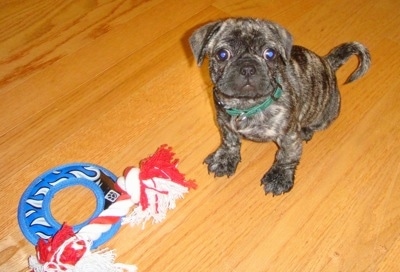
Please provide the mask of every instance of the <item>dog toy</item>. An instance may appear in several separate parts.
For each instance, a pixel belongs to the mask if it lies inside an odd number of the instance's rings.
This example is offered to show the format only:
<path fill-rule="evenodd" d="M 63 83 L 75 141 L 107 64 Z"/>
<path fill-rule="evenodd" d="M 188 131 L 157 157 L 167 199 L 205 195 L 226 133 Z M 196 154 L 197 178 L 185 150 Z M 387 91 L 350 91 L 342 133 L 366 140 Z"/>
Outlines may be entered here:
<path fill-rule="evenodd" d="M 46 172 L 34 180 L 22 195 L 19 205 L 18 212 L 18 222 L 24 236 L 33 244 L 37 244 L 39 238 L 48 239 L 54 235 L 60 228 L 61 224 L 55 220 L 51 213 L 50 204 L 52 199 L 56 193 L 68 187 L 79 185 L 90 189 L 94 194 L 97 200 L 96 210 L 89 219 L 80 224 L 72 228 L 76 232 L 86 225 L 117 199 L 120 195 L 117 191 L 113 189 L 113 184 L 118 179 L 115 175 L 106 169 L 97 165 L 88 163 L 76 163 L 58 166 Z M 114 226 L 93 242 L 94 249 L 112 237 L 118 230 L 121 226 L 120 222 L 116 222 Z"/>
<path fill-rule="evenodd" d="M 195 189 L 197 185 L 194 180 L 188 180 L 177 169 L 178 160 L 173 158 L 172 148 L 162 144 L 153 155 L 141 161 L 138 168 L 128 166 L 121 177 L 117 178 L 109 171 L 99 166 L 91 164 L 70 164 L 59 167 L 47 172 L 35 180 L 24 193 L 21 199 L 18 211 L 18 219 L 21 230 L 25 236 L 31 243 L 36 244 L 36 256 L 29 257 L 29 268 L 35 272 L 51 272 L 55 271 L 86 272 L 108 272 L 137 271 L 136 266 L 114 263 L 116 257 L 114 251 L 106 249 L 94 250 L 111 238 L 118 230 L 122 224 L 141 225 L 143 229 L 147 221 L 151 220 L 155 223 L 159 223 L 165 219 L 167 211 L 176 207 L 175 202 L 191 189 Z M 50 201 L 54 194 L 64 188 L 78 184 L 88 187 L 95 193 L 97 200 L 96 210 L 92 217 L 78 226 L 60 225 L 52 216 L 50 210 Z"/>

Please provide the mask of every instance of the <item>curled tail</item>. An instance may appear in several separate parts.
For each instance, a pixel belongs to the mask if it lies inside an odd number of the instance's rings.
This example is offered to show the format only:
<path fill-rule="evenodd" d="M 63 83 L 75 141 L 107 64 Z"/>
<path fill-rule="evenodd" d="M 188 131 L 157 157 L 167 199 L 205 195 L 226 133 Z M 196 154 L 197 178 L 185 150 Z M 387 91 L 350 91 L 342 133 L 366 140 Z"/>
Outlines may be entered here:
<path fill-rule="evenodd" d="M 349 83 L 359 78 L 365 74 L 369 68 L 371 63 L 371 57 L 368 49 L 363 45 L 357 42 L 350 42 L 348 43 L 344 43 L 332 49 L 325 58 L 334 70 L 335 71 L 341 67 L 352 55 L 356 55 L 358 57 L 359 61 L 357 69 L 349 76 L 345 83 Z"/>

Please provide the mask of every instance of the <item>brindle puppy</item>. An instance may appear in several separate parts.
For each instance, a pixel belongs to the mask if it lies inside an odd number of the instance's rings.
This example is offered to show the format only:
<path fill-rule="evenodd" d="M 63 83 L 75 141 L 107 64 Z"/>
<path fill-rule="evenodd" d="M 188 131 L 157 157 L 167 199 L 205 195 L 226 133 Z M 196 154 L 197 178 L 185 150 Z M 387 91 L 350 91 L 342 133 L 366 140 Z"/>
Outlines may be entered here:
<path fill-rule="evenodd" d="M 356 42 L 344 43 L 334 48 L 328 55 L 321 57 L 309 50 L 300 46 L 293 46 L 291 34 L 284 28 L 272 22 L 248 18 L 233 18 L 211 23 L 196 30 L 190 38 L 190 44 L 197 63 L 201 65 L 205 56 L 209 56 L 209 70 L 214 87 L 213 91 L 218 123 L 223 141 L 218 149 L 205 159 L 209 172 L 213 172 L 216 176 L 233 175 L 241 159 L 240 155 L 241 137 L 256 141 L 273 141 L 279 146 L 274 163 L 261 180 L 266 193 L 277 195 L 290 191 L 294 183 L 294 174 L 302 153 L 302 142 L 310 140 L 315 132 L 326 128 L 337 118 L 340 108 L 340 98 L 335 73 L 353 54 L 359 58 L 359 66 L 351 75 L 345 83 L 352 82 L 366 73 L 370 66 L 370 54 L 362 44 Z"/>

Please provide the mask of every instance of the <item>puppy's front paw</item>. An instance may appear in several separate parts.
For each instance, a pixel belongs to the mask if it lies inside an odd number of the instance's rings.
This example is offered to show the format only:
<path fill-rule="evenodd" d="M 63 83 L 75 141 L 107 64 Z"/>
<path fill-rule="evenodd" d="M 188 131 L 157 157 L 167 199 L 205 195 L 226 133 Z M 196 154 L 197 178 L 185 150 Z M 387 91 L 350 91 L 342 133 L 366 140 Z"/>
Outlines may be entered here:
<path fill-rule="evenodd" d="M 273 194 L 273 196 L 282 194 L 288 192 L 292 189 L 294 182 L 294 169 L 285 169 L 281 167 L 277 167 L 273 166 L 264 176 L 261 181 L 262 185 L 264 185 L 264 190 L 266 194 L 271 193 Z"/>
<path fill-rule="evenodd" d="M 238 152 L 234 152 L 221 148 L 216 151 L 208 156 L 204 161 L 208 166 L 209 173 L 214 173 L 218 178 L 225 175 L 229 177 L 235 173 L 237 166 L 240 161 L 240 155 Z"/>

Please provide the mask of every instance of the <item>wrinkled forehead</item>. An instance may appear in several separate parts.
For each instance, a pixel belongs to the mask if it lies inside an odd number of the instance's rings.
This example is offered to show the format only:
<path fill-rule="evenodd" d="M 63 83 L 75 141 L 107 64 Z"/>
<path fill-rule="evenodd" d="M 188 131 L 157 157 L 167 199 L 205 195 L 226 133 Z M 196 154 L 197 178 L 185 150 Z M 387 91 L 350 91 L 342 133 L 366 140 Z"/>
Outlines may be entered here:
<path fill-rule="evenodd" d="M 267 22 L 254 19 L 229 19 L 222 24 L 220 29 L 218 33 L 215 37 L 214 43 L 213 47 L 223 47 L 257 49 L 261 49 L 267 46 L 273 47 L 278 41 L 278 36 L 272 25 L 270 26 Z"/>

